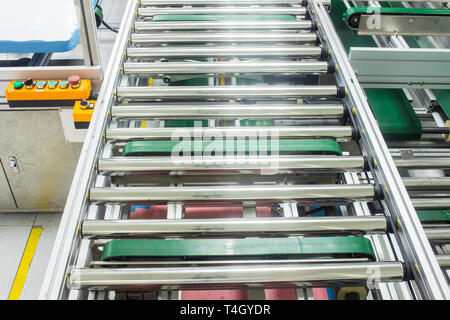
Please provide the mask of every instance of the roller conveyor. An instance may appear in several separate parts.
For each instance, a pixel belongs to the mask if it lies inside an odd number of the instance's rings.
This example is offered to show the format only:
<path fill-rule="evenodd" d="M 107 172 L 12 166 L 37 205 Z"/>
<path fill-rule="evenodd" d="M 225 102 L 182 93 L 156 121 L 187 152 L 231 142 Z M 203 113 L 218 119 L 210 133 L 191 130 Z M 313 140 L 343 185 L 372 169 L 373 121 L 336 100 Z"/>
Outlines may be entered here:
<path fill-rule="evenodd" d="M 297 15 L 301 16 L 306 14 L 306 9 L 301 7 L 247 7 L 234 8 L 230 7 L 209 7 L 203 8 L 142 8 L 138 9 L 138 15 L 141 17 L 148 17 L 158 15 L 225 15 L 292 15 L 296 16 Z"/>
<path fill-rule="evenodd" d="M 185 136 L 192 137 L 196 134 L 209 137 L 215 135 L 223 137 L 229 136 L 232 137 L 247 137 L 258 134 L 267 137 L 276 137 L 280 139 L 292 138 L 323 137 L 331 137 L 337 139 L 351 139 L 354 133 L 351 127 L 346 126 L 294 127 L 244 127 L 222 128 L 154 128 L 150 129 L 144 128 L 132 128 L 128 129 L 116 128 L 108 129 L 105 138 L 110 141 L 150 140 L 151 139 L 170 139 L 174 137 L 181 137 Z"/>
<path fill-rule="evenodd" d="M 152 99 L 203 99 L 207 98 L 216 99 L 251 99 L 298 98 L 316 97 L 317 99 L 330 97 L 337 98 L 341 98 L 345 96 L 345 89 L 341 87 L 324 85 L 318 86 L 293 86 L 275 85 L 273 86 L 241 85 L 239 86 L 223 86 L 217 87 L 189 86 L 173 88 L 165 87 L 121 87 L 117 88 L 117 97 L 120 99 L 136 99 L 141 98 Z"/>
<path fill-rule="evenodd" d="M 321 234 L 374 234 L 387 232 L 388 226 L 385 217 L 322 217 L 318 218 L 310 217 L 285 219 L 281 218 L 240 219 L 236 221 L 229 219 L 203 219 L 167 220 L 131 220 L 111 221 L 85 220 L 82 227 L 82 233 L 84 237 L 91 238 L 116 237 L 141 237 L 150 238 L 154 237 L 161 238 L 179 236 L 200 236 L 206 234 L 210 236 L 224 236 L 248 234 L 260 235 L 267 234 L 290 236 L 294 235 Z"/>
<path fill-rule="evenodd" d="M 299 5 L 305 2 L 302 0 L 141 0 L 141 6 L 181 6 L 190 5 L 188 6 L 197 5 L 209 5 L 207 6 L 216 5 L 282 5 L 288 4 Z"/>
<path fill-rule="evenodd" d="M 165 31 L 170 30 L 174 31 L 197 30 L 276 30 L 309 30 L 314 31 L 314 25 L 309 20 L 295 21 L 238 21 L 183 21 L 183 23 L 170 21 L 166 22 L 136 22 L 134 28 L 136 32 L 146 33 L 144 32 L 163 30 Z"/>
<path fill-rule="evenodd" d="M 114 299 L 127 292 L 156 293 L 152 297 L 162 298 L 166 290 L 182 298 L 189 290 L 248 289 L 251 295 L 264 293 L 264 289 L 288 288 L 300 300 L 302 289 L 315 290 L 326 287 L 338 292 L 344 287 L 364 299 L 382 299 L 395 296 L 407 299 L 450 299 L 440 267 L 446 262 L 436 260 L 428 241 L 419 240 L 433 233 L 437 242 L 446 235 L 440 224 L 423 228 L 412 220 L 414 208 L 381 135 L 357 81 L 348 70 L 349 63 L 330 23 L 327 10 L 329 3 L 308 1 L 184 1 L 130 0 L 124 16 L 68 200 L 41 292 L 41 299 Z M 367 286 L 375 269 L 377 273 L 376 287 Z M 420 167 L 421 163 L 404 161 L 404 168 Z M 409 187 L 423 184 L 410 180 Z"/>
<path fill-rule="evenodd" d="M 190 44 L 195 43 L 277 43 L 307 43 L 312 44 L 318 41 L 316 34 L 307 32 L 299 33 L 273 32 L 269 33 L 265 32 L 239 33 L 227 32 L 205 33 L 198 32 L 194 33 L 175 32 L 171 33 L 152 34 L 146 33 L 136 33 L 131 36 L 131 42 L 135 45 L 140 46 L 160 44 L 173 44 L 186 43 Z"/>
<path fill-rule="evenodd" d="M 160 74 L 170 75 L 175 74 L 242 74 L 265 73 L 291 73 L 289 74 L 308 73 L 315 74 L 333 72 L 335 67 L 325 62 L 179 62 L 167 62 L 157 63 L 159 62 L 145 63 L 124 63 L 124 73 L 128 75 L 153 76 Z"/>
<path fill-rule="evenodd" d="M 147 106 L 149 105 L 123 105 L 113 106 L 111 110 L 111 116 L 114 118 L 145 119 L 150 117 L 154 119 L 207 119 L 212 116 L 216 118 L 237 118 L 235 119 L 250 117 L 253 119 L 300 119 L 305 118 L 309 119 L 326 118 L 344 118 L 344 106 L 337 104 L 311 104 L 301 106 L 294 104 L 256 104 L 248 105 L 244 108 L 238 104 L 216 104 L 212 105 L 190 104 L 174 105 L 166 104 Z"/>

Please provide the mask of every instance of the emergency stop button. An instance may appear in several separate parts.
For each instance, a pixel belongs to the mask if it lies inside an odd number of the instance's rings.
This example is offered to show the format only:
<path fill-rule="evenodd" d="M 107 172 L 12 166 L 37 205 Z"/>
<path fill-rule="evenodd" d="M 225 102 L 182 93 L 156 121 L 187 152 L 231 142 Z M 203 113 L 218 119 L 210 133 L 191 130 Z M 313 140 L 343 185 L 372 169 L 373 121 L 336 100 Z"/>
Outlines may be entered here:
<path fill-rule="evenodd" d="M 69 77 L 68 80 L 70 84 L 72 89 L 75 89 L 80 87 L 81 81 L 80 76 L 77 75 L 73 75 Z"/>

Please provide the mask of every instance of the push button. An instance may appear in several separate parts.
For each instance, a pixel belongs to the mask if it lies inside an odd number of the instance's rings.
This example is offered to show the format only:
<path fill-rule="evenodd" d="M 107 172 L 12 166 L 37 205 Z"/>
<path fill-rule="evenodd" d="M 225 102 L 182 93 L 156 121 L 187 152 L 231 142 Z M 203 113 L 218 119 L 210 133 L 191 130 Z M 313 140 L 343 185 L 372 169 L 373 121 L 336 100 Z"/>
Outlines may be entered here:
<path fill-rule="evenodd" d="M 48 89 L 55 89 L 58 85 L 58 81 L 52 80 L 53 81 L 49 81 L 47 85 Z"/>
<path fill-rule="evenodd" d="M 47 81 L 39 81 L 36 83 L 37 89 L 43 90 L 41 89 L 44 89 L 46 87 L 47 83 Z"/>
<path fill-rule="evenodd" d="M 35 84 L 35 82 L 33 81 L 34 80 L 30 78 L 28 79 L 24 82 L 26 89 L 30 89 L 34 88 Z"/>
<path fill-rule="evenodd" d="M 24 84 L 22 81 L 15 81 L 13 84 L 14 89 L 18 90 L 19 89 L 23 88 Z"/>
<path fill-rule="evenodd" d="M 59 86 L 61 89 L 65 89 L 69 87 L 69 81 L 63 80 L 64 81 L 60 81 Z"/>
<path fill-rule="evenodd" d="M 80 77 L 77 75 L 72 75 L 74 76 L 70 76 L 68 79 L 70 83 L 72 89 L 75 89 L 80 87 L 81 81 Z"/>

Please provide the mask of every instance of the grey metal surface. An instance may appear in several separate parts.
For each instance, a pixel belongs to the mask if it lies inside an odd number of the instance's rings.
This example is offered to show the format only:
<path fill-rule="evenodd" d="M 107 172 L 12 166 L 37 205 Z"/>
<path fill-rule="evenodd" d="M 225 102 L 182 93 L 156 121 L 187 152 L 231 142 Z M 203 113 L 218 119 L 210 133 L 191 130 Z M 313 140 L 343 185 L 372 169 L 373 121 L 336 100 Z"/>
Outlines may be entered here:
<path fill-rule="evenodd" d="M 210 98 L 227 98 L 231 99 L 246 98 L 290 98 L 336 96 L 337 94 L 337 86 L 331 86 L 321 85 L 315 86 L 291 86 L 277 85 L 272 86 L 250 85 L 240 85 L 238 86 L 217 86 L 213 87 L 203 86 L 163 87 L 121 87 L 117 88 L 117 97 L 120 99 L 133 99 L 143 98 L 166 99 L 199 98 L 203 99 Z"/>
<path fill-rule="evenodd" d="M 343 105 L 335 104 L 281 104 L 279 103 L 267 104 L 187 104 L 154 104 L 148 105 L 124 105 L 112 106 L 111 111 L 112 118 L 147 119 L 208 119 L 212 118 L 216 119 L 227 118 L 225 119 L 239 118 L 262 119 L 287 119 L 320 118 L 342 118 L 344 114 L 344 109 Z"/>
<path fill-rule="evenodd" d="M 408 88 L 413 87 L 446 89 L 450 88 L 450 49 L 434 49 L 412 48 L 405 49 L 395 48 L 369 48 L 351 47 L 349 55 L 350 62 L 356 73 L 360 84 L 364 87 L 399 88 Z"/>
<path fill-rule="evenodd" d="M 231 187 L 223 186 L 211 186 L 207 188 L 201 187 L 113 187 L 95 187 L 90 189 L 89 197 L 90 203 L 123 203 L 146 202 L 162 203 L 170 201 L 234 201 L 253 200 L 262 202 L 266 201 L 273 202 L 279 202 L 283 200 L 304 200 L 321 202 L 321 200 L 338 201 L 369 201 L 374 199 L 375 195 L 375 191 L 373 185 L 359 185 L 320 184 L 316 185 L 274 186 L 235 186 Z"/>
<path fill-rule="evenodd" d="M 390 281 L 402 281 L 405 274 L 401 262 L 371 262 L 369 263 L 302 264 L 284 265 L 239 266 L 221 267 L 194 267 L 166 268 L 130 268 L 72 269 L 69 280 L 69 286 L 74 289 L 91 289 L 98 288 L 120 290 L 132 286 L 137 289 L 141 287 L 159 287 L 163 284 L 166 289 L 178 289 L 185 286 L 222 285 L 229 287 L 250 284 L 290 283 L 292 285 L 325 285 L 331 281 L 337 281 L 345 283 L 356 283 L 365 284 L 367 280 L 373 277 L 373 272 L 377 270 L 377 281 L 381 282 Z"/>
<path fill-rule="evenodd" d="M 284 61 L 286 62 L 244 62 L 246 61 L 238 62 L 228 61 L 226 62 L 152 62 L 148 63 L 140 62 L 128 62 L 124 63 L 124 73 L 128 75 L 148 76 L 150 75 L 185 74 L 232 74 L 237 73 L 241 74 L 258 73 L 272 73 L 272 72 L 285 74 L 298 73 L 328 73 L 328 62 L 324 61 L 310 62 Z"/>
<path fill-rule="evenodd" d="M 220 15 L 225 14 L 248 15 L 278 15 L 282 14 L 291 15 L 303 15 L 306 13 L 306 9 L 302 7 L 279 7 L 276 6 L 272 7 L 245 7 L 241 8 L 225 7 L 187 8 L 189 7 L 177 8 L 139 8 L 138 13 L 140 17 L 148 17 L 158 15 L 207 15 Z"/>
<path fill-rule="evenodd" d="M 63 131 L 58 109 L 51 110 L 21 111 L 0 111 L 0 156 L 10 186 L 16 202 L 18 209 L 36 212 L 43 211 L 49 211 L 56 212 L 61 211 L 64 206 L 81 148 L 81 143 L 67 143 Z M 19 172 L 15 172 L 9 168 L 9 156 L 14 156 L 18 162 Z M 9 201 L 5 207 L 0 204 L 0 209 L 11 209 Z"/>
<path fill-rule="evenodd" d="M 128 172 L 173 171 L 224 170 L 245 170 L 270 168 L 276 165 L 276 170 L 284 172 L 288 170 L 302 169 L 298 171 L 303 173 L 305 169 L 311 169 L 311 172 L 323 170 L 355 171 L 362 171 L 364 167 L 364 158 L 359 156 L 349 157 L 351 156 L 283 156 L 237 157 L 224 157 L 219 158 L 203 159 L 195 159 L 195 161 L 186 161 L 186 159 L 174 159 L 170 157 L 124 157 L 104 158 L 99 160 L 98 165 L 99 172 L 103 174 L 112 174 L 119 175 Z M 252 171 L 245 171 L 240 174 L 250 174 L 255 173 Z"/>
<path fill-rule="evenodd" d="M 229 32 L 216 32 L 212 33 L 198 32 L 173 32 L 169 33 L 157 33 L 151 34 L 147 33 L 143 34 L 135 33 L 131 34 L 131 41 L 133 45 L 151 45 L 163 43 L 207 43 L 211 42 L 220 43 L 237 43 L 242 42 L 247 43 L 259 43 L 263 42 L 284 43 L 314 43 L 317 39 L 317 35 L 314 33 L 307 33 L 267 32 L 249 32 L 245 33 Z"/>
<path fill-rule="evenodd" d="M 358 31 L 358 35 L 397 35 L 420 36 L 450 36 L 450 17 L 446 16 L 423 16 L 401 15 L 383 15 L 379 16 L 379 21 L 375 28 L 373 25 L 373 17 L 371 20 L 370 15 L 361 15 Z"/>
<path fill-rule="evenodd" d="M 227 30 L 240 30 L 244 29 L 251 30 L 256 30 L 260 29 L 269 30 L 277 30 L 281 29 L 286 30 L 296 30 L 303 29 L 310 30 L 312 26 L 312 22 L 307 20 L 301 21 L 272 21 L 267 21 L 172 21 L 165 21 L 151 22 L 140 21 L 135 23 L 134 29 L 136 32 L 172 30 L 184 31 L 185 30 L 218 30 L 222 29 Z"/>
<path fill-rule="evenodd" d="M 351 139 L 352 135 L 352 127 L 346 126 L 336 126 L 286 127 L 270 127 L 256 126 L 254 127 L 220 127 L 208 128 L 198 127 L 170 128 L 111 128 L 106 130 L 106 139 L 109 141 L 123 141 L 138 140 L 161 139 L 173 139 L 190 138 L 195 136 L 206 137 L 217 137 L 225 140 L 230 137 L 256 137 L 257 135 L 267 137 L 282 138 L 323 137 L 331 137 L 339 139 Z"/>
<path fill-rule="evenodd" d="M 295 235 L 320 234 L 364 234 L 385 233 L 387 229 L 387 222 L 385 218 L 373 216 L 365 217 L 348 217 L 312 217 L 290 218 L 273 218 L 213 219 L 194 219 L 172 220 L 141 219 L 123 220 L 85 220 L 82 226 L 82 236 L 89 238 L 101 238 L 134 237 L 157 238 L 207 236 L 272 235 L 282 235 L 286 236 Z"/>

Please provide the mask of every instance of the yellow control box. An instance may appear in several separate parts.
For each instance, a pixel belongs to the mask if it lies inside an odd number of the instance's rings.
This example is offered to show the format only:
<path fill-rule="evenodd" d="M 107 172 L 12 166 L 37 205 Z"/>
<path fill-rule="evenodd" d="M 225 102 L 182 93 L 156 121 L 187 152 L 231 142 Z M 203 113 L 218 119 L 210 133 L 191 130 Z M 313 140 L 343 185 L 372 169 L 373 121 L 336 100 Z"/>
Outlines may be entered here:
<path fill-rule="evenodd" d="M 90 80 L 86 80 L 76 79 L 72 81 L 66 80 L 36 80 L 28 79 L 24 81 L 11 81 L 6 88 L 5 93 L 10 107 L 24 107 L 73 106 L 76 100 L 85 99 L 89 98 L 91 91 L 91 84 Z"/>
<path fill-rule="evenodd" d="M 94 100 L 84 100 L 84 99 L 80 101 L 76 101 L 73 110 L 73 117 L 74 125 L 76 129 L 84 129 L 88 128 L 94 111 L 96 101 Z"/>

